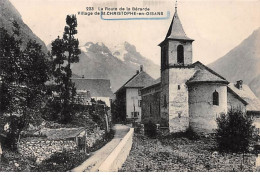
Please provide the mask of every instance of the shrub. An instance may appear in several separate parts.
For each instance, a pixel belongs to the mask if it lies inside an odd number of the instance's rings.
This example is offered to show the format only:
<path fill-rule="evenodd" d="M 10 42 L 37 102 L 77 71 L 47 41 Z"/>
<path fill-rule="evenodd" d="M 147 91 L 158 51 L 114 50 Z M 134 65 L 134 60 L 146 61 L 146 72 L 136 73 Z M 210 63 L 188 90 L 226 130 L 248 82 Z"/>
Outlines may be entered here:
<path fill-rule="evenodd" d="M 249 145 L 252 140 L 253 140 L 254 126 L 252 125 L 253 121 L 252 118 L 245 116 L 247 115 L 240 110 L 236 110 L 232 109 L 226 114 L 221 114 L 217 119 L 217 123 L 218 127 L 216 131 L 216 139 L 218 147 L 220 151 L 229 152 L 248 152 Z"/>
<path fill-rule="evenodd" d="M 154 138 L 156 137 L 158 133 L 157 132 L 157 128 L 156 124 L 158 123 L 158 120 L 151 118 L 147 118 L 143 120 L 144 128 L 145 135 L 147 135 L 149 137 Z"/>
<path fill-rule="evenodd" d="M 178 132 L 169 134 L 163 137 L 163 139 L 171 139 L 182 138 L 186 138 L 190 140 L 197 140 L 201 138 L 201 136 L 199 135 L 189 126 L 186 131 Z"/>
<path fill-rule="evenodd" d="M 65 152 L 57 153 L 53 154 L 50 158 L 45 160 L 39 165 L 35 167 L 32 171 L 47 172 L 63 172 L 71 170 L 76 167 L 80 165 L 82 163 L 88 158 L 89 158 L 89 154 L 88 156 L 87 154 L 73 151 L 63 151 Z"/>

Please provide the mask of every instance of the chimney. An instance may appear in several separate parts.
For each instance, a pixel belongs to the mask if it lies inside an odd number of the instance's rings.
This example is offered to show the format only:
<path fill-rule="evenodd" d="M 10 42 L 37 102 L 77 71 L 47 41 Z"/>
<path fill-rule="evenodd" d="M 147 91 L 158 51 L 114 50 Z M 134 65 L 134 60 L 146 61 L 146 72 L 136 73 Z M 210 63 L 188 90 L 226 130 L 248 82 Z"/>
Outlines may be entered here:
<path fill-rule="evenodd" d="M 243 82 L 244 81 L 240 80 L 238 82 L 237 80 L 236 86 L 238 89 L 242 89 Z"/>
<path fill-rule="evenodd" d="M 140 65 L 140 72 L 144 71 L 143 70 L 143 65 Z"/>
<path fill-rule="evenodd" d="M 82 78 L 84 78 L 84 75 L 82 75 Z"/>
<path fill-rule="evenodd" d="M 139 70 L 136 70 L 136 74 L 139 74 Z"/>

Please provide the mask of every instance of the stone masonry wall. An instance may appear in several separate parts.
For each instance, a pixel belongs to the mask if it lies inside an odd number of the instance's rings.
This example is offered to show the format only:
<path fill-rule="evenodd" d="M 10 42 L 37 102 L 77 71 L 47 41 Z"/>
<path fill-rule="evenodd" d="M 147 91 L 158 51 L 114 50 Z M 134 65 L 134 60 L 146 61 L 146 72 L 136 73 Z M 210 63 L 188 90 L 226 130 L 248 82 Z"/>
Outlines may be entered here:
<path fill-rule="evenodd" d="M 36 158 L 36 163 L 40 163 L 44 160 L 50 158 L 51 155 L 55 153 L 61 152 L 66 150 L 68 151 L 77 149 L 77 145 L 75 141 L 75 139 L 65 140 L 50 140 L 46 138 L 45 139 L 35 138 L 32 140 L 26 139 L 21 139 L 18 145 L 18 152 L 25 156 L 26 157 Z M 94 145 L 98 140 L 102 140 L 105 133 L 105 131 L 100 129 L 97 127 L 92 131 L 88 131 L 87 133 L 86 142 L 86 146 L 90 148 L 94 146 Z"/>
<path fill-rule="evenodd" d="M 18 149 L 19 153 L 20 153 L 26 157 L 36 158 L 36 163 L 39 163 L 48 158 L 53 154 L 59 152 L 61 152 L 65 150 L 72 150 L 76 149 L 77 145 L 76 145 L 75 141 L 71 140 L 64 140 L 66 141 L 60 140 L 38 140 L 31 141 L 21 140 L 19 144 Z"/>
<path fill-rule="evenodd" d="M 160 116 L 161 118 L 167 120 L 168 122 L 169 118 L 169 105 L 168 107 L 169 101 L 169 69 L 165 69 L 167 70 L 162 71 L 161 76 L 161 85 L 160 102 L 161 102 L 160 105 Z M 166 100 L 166 105 L 164 104 L 165 102 Z"/>
<path fill-rule="evenodd" d="M 227 111 L 227 86 L 222 84 L 210 84 L 206 83 L 208 84 L 202 84 L 192 85 L 189 89 L 189 105 L 190 121 L 190 125 L 193 130 L 198 133 L 212 133 L 217 127 L 216 118 L 222 113 L 226 113 Z M 219 105 L 213 105 L 213 94 L 216 90 L 219 94 Z"/>
<path fill-rule="evenodd" d="M 169 129 L 171 133 L 178 132 L 186 131 L 189 126 L 189 113 L 188 94 L 188 89 L 186 85 L 186 81 L 192 77 L 195 72 L 195 70 L 194 69 L 184 68 L 171 68 L 169 74 Z"/>
<path fill-rule="evenodd" d="M 187 65 L 192 64 L 192 43 L 190 42 L 183 42 L 171 40 L 170 42 L 169 40 L 169 48 L 168 52 L 169 58 L 169 65 L 172 65 L 177 64 L 177 49 L 178 45 L 182 45 L 184 49 L 184 65 Z"/>
<path fill-rule="evenodd" d="M 155 87 L 153 88 L 152 88 L 150 93 L 147 93 L 142 96 L 142 122 L 145 118 L 149 118 L 160 119 L 160 91 L 158 90 L 156 92 L 156 87 Z M 161 89 L 160 88 L 160 86 L 158 86 L 157 89 Z"/>

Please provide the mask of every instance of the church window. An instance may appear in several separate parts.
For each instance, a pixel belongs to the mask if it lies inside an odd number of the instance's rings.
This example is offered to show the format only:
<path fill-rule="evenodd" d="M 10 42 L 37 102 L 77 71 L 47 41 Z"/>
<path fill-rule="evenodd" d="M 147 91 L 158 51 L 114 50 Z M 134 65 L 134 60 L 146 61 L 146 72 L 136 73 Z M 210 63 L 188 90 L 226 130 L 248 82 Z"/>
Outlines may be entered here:
<path fill-rule="evenodd" d="M 213 105 L 217 105 L 218 107 L 219 103 L 219 94 L 215 89 L 215 92 L 213 94 Z"/>
<path fill-rule="evenodd" d="M 179 45 L 177 48 L 177 63 L 183 65 L 184 63 L 184 49 L 182 45 Z"/>
<path fill-rule="evenodd" d="M 180 119 L 181 117 L 181 113 L 179 111 L 178 116 Z"/>
<path fill-rule="evenodd" d="M 163 107 L 165 107 L 166 109 L 167 105 L 166 94 L 165 96 L 164 94 L 164 102 Z"/>
<path fill-rule="evenodd" d="M 178 90 L 182 89 L 181 88 L 180 84 L 179 86 L 178 84 Z"/>

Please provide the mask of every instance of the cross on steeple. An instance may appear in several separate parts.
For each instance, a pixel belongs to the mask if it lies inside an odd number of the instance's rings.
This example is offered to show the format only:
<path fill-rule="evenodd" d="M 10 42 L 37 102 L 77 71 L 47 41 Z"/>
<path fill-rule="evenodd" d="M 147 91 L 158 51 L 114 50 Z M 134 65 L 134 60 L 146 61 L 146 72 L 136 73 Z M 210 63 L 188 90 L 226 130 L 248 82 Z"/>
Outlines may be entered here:
<path fill-rule="evenodd" d="M 177 12 L 177 7 L 178 3 L 177 0 L 176 0 L 175 5 L 175 12 Z"/>

